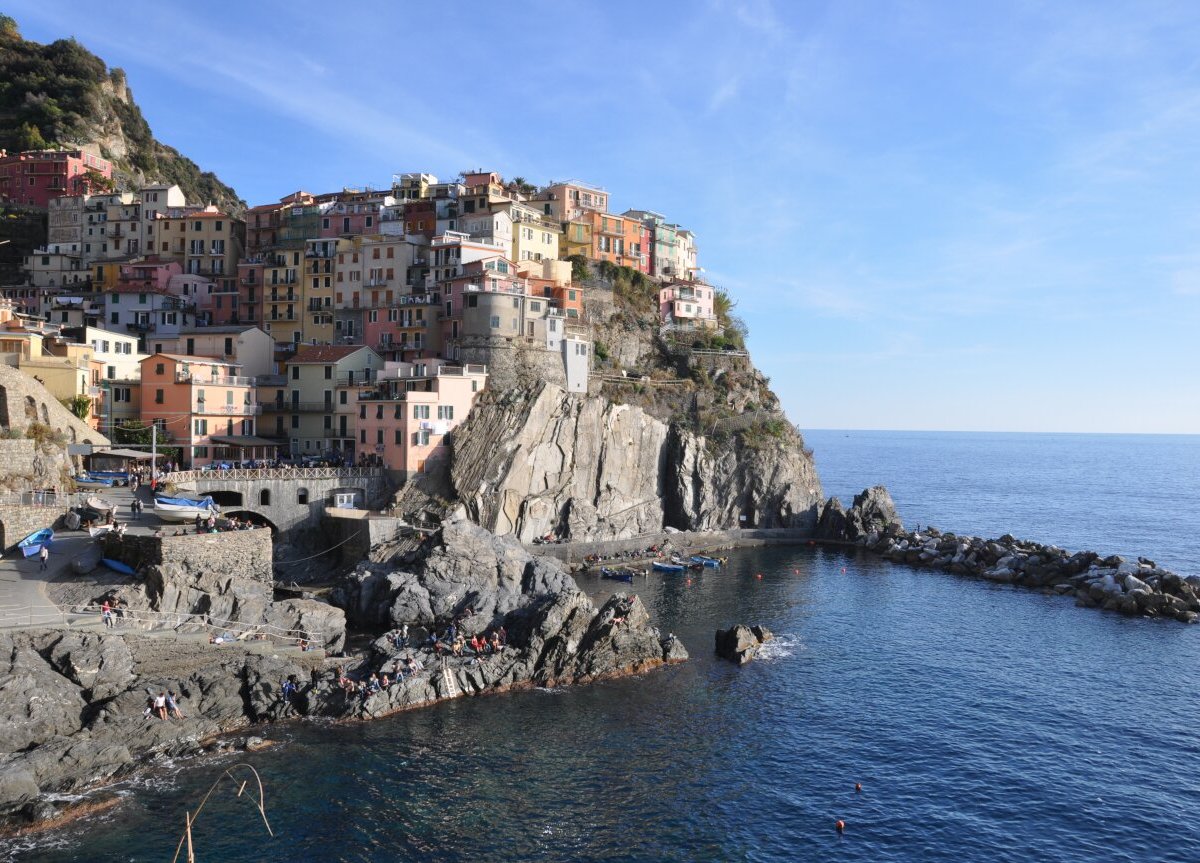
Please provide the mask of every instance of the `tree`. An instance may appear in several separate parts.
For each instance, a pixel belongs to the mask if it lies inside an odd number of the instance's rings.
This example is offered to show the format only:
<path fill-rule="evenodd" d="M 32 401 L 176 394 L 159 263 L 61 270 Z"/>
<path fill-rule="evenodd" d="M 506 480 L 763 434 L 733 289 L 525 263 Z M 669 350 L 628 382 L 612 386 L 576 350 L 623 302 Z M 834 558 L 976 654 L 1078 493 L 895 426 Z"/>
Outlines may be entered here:
<path fill-rule="evenodd" d="M 42 135 L 39 129 L 30 122 L 25 122 L 21 126 L 18 132 L 18 147 L 22 150 L 44 150 L 49 148 L 49 145 Z"/>
<path fill-rule="evenodd" d="M 113 428 L 111 436 L 113 443 L 123 446 L 133 446 L 143 450 L 149 452 L 152 441 L 152 433 L 150 425 L 144 425 L 139 422 L 126 420 Z M 162 445 L 163 436 L 160 432 L 157 451 L 162 459 L 179 460 L 179 448 Z"/>
<path fill-rule="evenodd" d="M 81 394 L 63 400 L 63 404 L 78 418 L 86 421 L 91 411 L 92 402 L 89 396 Z"/>

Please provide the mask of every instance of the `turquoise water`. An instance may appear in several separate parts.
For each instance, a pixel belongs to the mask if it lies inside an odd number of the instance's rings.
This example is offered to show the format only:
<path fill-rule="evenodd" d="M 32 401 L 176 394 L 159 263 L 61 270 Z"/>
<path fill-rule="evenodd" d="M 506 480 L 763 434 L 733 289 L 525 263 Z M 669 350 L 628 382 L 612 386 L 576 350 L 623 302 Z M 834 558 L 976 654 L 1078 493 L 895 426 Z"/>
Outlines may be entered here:
<path fill-rule="evenodd" d="M 196 831 L 201 860 L 601 861 L 786 860 L 907 861 L 1193 861 L 1200 858 L 1196 669 L 1200 663 L 1200 628 L 1078 610 L 1068 601 L 938 573 L 913 571 L 854 553 L 800 547 L 734 551 L 728 568 L 692 579 L 656 575 L 635 586 L 661 625 L 682 637 L 694 660 L 647 676 L 552 692 L 542 691 L 461 701 L 372 723 L 344 726 L 296 724 L 267 731 L 287 744 L 245 757 L 263 773 L 276 840 L 268 839 L 249 807 L 225 798 L 211 804 Z M 170 860 L 183 815 L 227 762 L 209 761 L 184 771 L 165 770 L 142 779 L 119 810 L 16 854 L 24 860 Z M 1007 479 L 968 473 L 959 483 L 937 480 L 958 499 L 922 499 L 927 481 L 896 476 L 897 498 L 935 524 L 959 512 L 975 531 L 988 532 L 985 505 L 1017 496 Z M 763 623 L 780 635 L 763 658 L 741 669 L 711 658 L 712 629 L 739 621 Z M 831 493 L 869 484 L 836 467 L 839 440 L 810 434 Z M 1143 554 L 1178 545 L 1181 561 L 1196 553 L 1159 530 L 1129 538 Z M 1175 476 L 1194 476 L 1196 446 L 1175 448 Z M 974 465 L 1015 463 L 962 442 Z M 582 588 L 602 598 L 609 583 L 582 577 Z M 1082 530 L 1077 545 L 1106 545 Z M 1077 496 L 1065 494 L 1060 509 L 1069 513 Z"/>

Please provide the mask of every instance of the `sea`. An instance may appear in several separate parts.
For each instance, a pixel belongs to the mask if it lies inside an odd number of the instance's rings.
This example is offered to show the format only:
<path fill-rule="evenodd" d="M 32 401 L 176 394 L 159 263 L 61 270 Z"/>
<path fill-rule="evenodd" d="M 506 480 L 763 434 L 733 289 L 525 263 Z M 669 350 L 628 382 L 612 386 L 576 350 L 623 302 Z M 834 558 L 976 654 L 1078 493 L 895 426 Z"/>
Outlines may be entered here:
<path fill-rule="evenodd" d="M 1069 599 L 892 564 L 859 552 L 796 545 L 732 551 L 727 567 L 688 577 L 655 574 L 633 585 L 660 626 L 682 638 L 693 659 L 641 676 L 585 686 L 466 699 L 362 724 L 292 723 L 262 730 L 279 745 L 257 753 L 165 763 L 118 787 L 122 805 L 50 835 L 13 841 L 1 856 L 20 861 L 170 861 L 184 832 L 184 817 L 226 770 L 241 778 L 250 763 L 263 780 L 269 833 L 251 798 L 226 778 L 205 805 L 192 828 L 197 860 L 219 861 L 840 861 L 1200 861 L 1200 627 L 1077 609 Z M 906 523 L 994 537 L 1007 533 L 1076 549 L 1148 557 L 1183 574 L 1200 574 L 1200 437 L 814 431 L 807 433 L 827 492 L 847 501 L 869 484 L 887 484 Z M 739 622 L 765 625 L 777 635 L 754 662 L 740 668 L 712 657 L 713 630 Z M 613 584 L 582 575 L 578 583 L 599 602 Z"/>

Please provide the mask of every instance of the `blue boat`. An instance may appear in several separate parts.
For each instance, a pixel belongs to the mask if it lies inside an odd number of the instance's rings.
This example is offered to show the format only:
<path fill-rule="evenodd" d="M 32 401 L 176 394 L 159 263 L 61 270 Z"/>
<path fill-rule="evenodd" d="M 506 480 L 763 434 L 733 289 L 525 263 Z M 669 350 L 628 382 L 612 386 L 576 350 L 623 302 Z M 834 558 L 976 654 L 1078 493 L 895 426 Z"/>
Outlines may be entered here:
<path fill-rule="evenodd" d="M 74 478 L 75 485 L 81 488 L 110 488 L 114 486 L 115 480 L 104 477 L 97 477 L 87 474 L 83 474 Z"/>
<path fill-rule="evenodd" d="M 652 562 L 652 568 L 657 571 L 666 572 L 671 572 L 675 573 L 684 571 L 684 566 L 676 564 L 665 563 L 657 561 Z"/>
<path fill-rule="evenodd" d="M 698 563 L 711 568 L 716 568 L 721 566 L 721 560 L 701 555 L 694 555 L 689 559 L 694 563 Z"/>
<path fill-rule="evenodd" d="M 27 558 L 37 555 L 43 546 L 49 548 L 52 542 L 54 535 L 54 531 L 49 528 L 44 528 L 30 534 L 21 540 L 18 544 L 18 548 L 20 548 L 24 557 Z"/>
<path fill-rule="evenodd" d="M 130 575 L 134 575 L 135 571 L 132 567 L 122 562 L 106 558 L 101 558 L 99 562 L 103 565 L 119 573 Z"/>
<path fill-rule="evenodd" d="M 634 573 L 628 570 L 608 568 L 606 567 L 601 569 L 601 574 L 603 578 L 632 583 Z"/>

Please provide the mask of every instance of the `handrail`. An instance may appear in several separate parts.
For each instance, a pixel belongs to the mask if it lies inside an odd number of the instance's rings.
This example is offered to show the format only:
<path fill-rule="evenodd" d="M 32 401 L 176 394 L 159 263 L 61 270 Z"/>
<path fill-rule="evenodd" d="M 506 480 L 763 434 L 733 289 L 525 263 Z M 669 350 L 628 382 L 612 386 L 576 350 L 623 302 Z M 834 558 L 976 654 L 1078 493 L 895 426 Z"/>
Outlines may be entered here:
<path fill-rule="evenodd" d="M 303 640 L 324 645 L 323 633 L 319 631 L 299 629 L 285 629 L 267 623 L 253 624 L 216 618 L 198 619 L 198 615 L 181 612 L 161 612 L 148 609 L 121 608 L 119 612 L 113 611 L 120 623 L 130 622 L 158 623 L 174 629 L 191 626 L 222 633 L 230 632 L 242 635 L 261 635 L 282 640 L 296 641 Z M 68 613 L 78 614 L 99 613 L 102 607 L 94 603 L 82 603 L 71 607 Z M 239 637 L 237 641 L 246 640 Z"/>
<path fill-rule="evenodd" d="M 241 480 L 258 479 L 331 479 L 379 477 L 383 475 L 383 467 L 292 467 L 270 468 L 236 468 L 226 469 L 177 471 L 159 475 L 160 482 L 176 484 L 215 479 Z"/>

